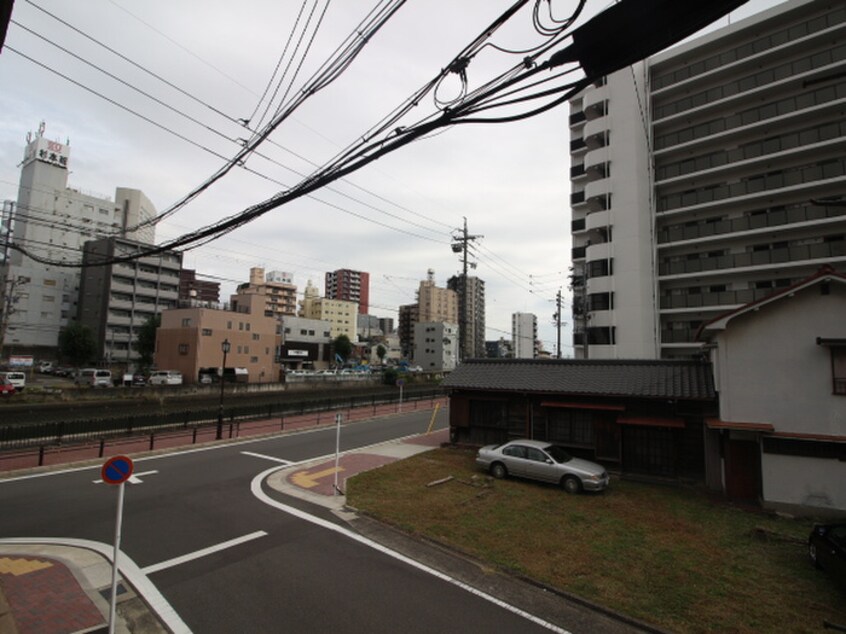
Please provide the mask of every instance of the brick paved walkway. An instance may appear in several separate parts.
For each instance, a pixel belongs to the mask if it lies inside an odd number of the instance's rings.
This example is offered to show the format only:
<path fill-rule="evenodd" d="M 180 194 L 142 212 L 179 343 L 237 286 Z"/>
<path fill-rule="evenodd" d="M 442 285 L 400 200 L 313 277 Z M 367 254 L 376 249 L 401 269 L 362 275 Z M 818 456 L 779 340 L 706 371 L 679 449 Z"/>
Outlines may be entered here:
<path fill-rule="evenodd" d="M 19 634 L 67 634 L 106 625 L 106 620 L 67 567 L 59 561 L 45 558 L 30 558 L 0 555 L 0 587 L 10 607 L 12 616 Z"/>

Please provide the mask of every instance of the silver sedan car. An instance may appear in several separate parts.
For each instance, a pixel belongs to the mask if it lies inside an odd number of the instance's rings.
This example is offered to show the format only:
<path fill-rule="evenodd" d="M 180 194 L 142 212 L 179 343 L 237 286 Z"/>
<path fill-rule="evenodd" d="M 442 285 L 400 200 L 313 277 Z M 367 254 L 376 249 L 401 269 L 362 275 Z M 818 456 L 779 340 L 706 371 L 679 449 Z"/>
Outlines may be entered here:
<path fill-rule="evenodd" d="M 601 491 L 608 487 L 609 477 L 604 468 L 599 464 L 574 457 L 561 447 L 548 442 L 525 439 L 519 439 L 502 444 L 484 446 L 478 452 L 475 462 L 478 466 L 488 471 L 496 478 L 503 478 L 509 475 L 558 484 L 567 492 L 573 494 L 583 490 L 592 491 Z"/>

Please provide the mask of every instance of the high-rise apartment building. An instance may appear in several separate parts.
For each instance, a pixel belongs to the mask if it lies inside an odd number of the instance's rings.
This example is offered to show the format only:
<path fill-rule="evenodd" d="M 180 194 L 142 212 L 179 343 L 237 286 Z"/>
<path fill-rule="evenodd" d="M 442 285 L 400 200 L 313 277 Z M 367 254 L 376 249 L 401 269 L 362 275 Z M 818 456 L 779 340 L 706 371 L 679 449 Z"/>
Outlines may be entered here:
<path fill-rule="evenodd" d="M 436 286 L 434 270 L 430 269 L 427 272 L 427 279 L 420 282 L 417 292 L 417 300 L 415 304 L 404 305 L 399 307 L 398 323 L 398 332 L 403 353 L 407 358 L 413 356 L 415 324 L 419 322 L 444 322 L 458 324 L 458 294 L 453 290 Z"/>
<path fill-rule="evenodd" d="M 135 346 L 140 328 L 156 315 L 177 307 L 182 254 L 168 251 L 152 255 L 143 255 L 128 262 L 113 263 L 100 266 L 86 266 L 83 270 L 80 284 L 78 321 L 93 331 L 97 347 L 97 358 L 110 363 L 133 366 L 140 356 Z M 85 242 L 82 261 L 89 264 L 137 254 L 151 245 L 113 237 Z"/>
<path fill-rule="evenodd" d="M 220 300 L 220 283 L 208 280 L 202 280 L 197 278 L 196 270 L 191 269 L 182 269 L 180 273 L 179 288 L 179 300 L 198 305 L 217 304 Z"/>
<path fill-rule="evenodd" d="M 574 322 L 574 344 L 577 358 L 690 357 L 700 350 L 693 338 L 701 323 L 809 276 L 825 263 L 841 268 L 846 264 L 846 117 L 846 6 L 824 0 L 792 0 L 683 44 L 597 82 L 570 101 Z"/>
<path fill-rule="evenodd" d="M 117 236 L 148 244 L 155 242 L 154 225 L 136 226 L 156 215 L 155 207 L 141 191 L 117 187 L 114 200 L 90 195 L 68 185 L 70 147 L 68 143 L 47 140 L 43 122 L 36 135 L 29 133 L 21 170 L 18 198 L 5 231 L 11 230 L 11 247 L 0 272 L 0 278 L 24 281 L 16 289 L 15 309 L 8 316 L 4 344 L 20 353 L 54 355 L 60 329 L 76 317 L 80 278 L 80 269 L 41 264 L 13 247 L 17 246 L 35 256 L 51 260 L 80 261 L 84 242 L 102 237 Z"/>
<path fill-rule="evenodd" d="M 369 309 L 369 273 L 343 269 L 325 273 L 325 295 L 327 299 L 332 299 L 358 302 L 358 312 L 363 315 L 367 314 Z"/>
<path fill-rule="evenodd" d="M 485 341 L 485 296 L 484 281 L 476 277 L 461 274 L 448 278 L 447 287 L 458 294 L 459 312 L 458 320 L 460 332 L 460 360 L 475 358 L 484 358 L 486 354 Z"/>
<path fill-rule="evenodd" d="M 538 348 L 537 343 L 538 339 L 537 320 L 536 315 L 529 313 L 514 313 L 512 316 L 512 335 L 514 358 L 534 358 L 538 356 Z"/>
<path fill-rule="evenodd" d="M 265 276 L 264 267 L 252 267 L 250 271 L 250 282 L 238 285 L 236 294 L 230 296 L 230 303 L 233 311 L 245 312 L 273 317 L 296 316 L 297 312 L 297 288 L 290 273 L 275 271 L 270 272 Z"/>

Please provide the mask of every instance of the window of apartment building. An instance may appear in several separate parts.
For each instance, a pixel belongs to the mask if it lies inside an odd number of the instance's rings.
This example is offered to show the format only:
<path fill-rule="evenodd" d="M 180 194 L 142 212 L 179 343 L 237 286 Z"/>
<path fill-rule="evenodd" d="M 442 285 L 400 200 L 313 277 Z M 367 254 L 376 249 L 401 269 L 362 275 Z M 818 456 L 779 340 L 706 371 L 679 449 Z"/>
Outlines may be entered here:
<path fill-rule="evenodd" d="M 308 332 L 308 330 L 306 329 L 300 329 L 300 335 L 305 336 L 307 336 Z"/>
<path fill-rule="evenodd" d="M 187 343 L 182 343 L 178 345 L 178 353 L 181 355 L 186 355 L 188 354 L 189 346 Z"/>
<path fill-rule="evenodd" d="M 286 334 L 290 334 L 291 332 L 291 328 L 289 327 L 285 327 L 284 329 L 284 333 Z"/>
<path fill-rule="evenodd" d="M 244 324 L 243 322 L 239 322 L 239 330 L 242 331 L 244 330 Z"/>
<path fill-rule="evenodd" d="M 329 337 L 331 336 L 331 332 L 329 331 L 324 331 L 323 334 L 324 337 Z"/>
<path fill-rule="evenodd" d="M 242 346 L 238 345 L 240 346 L 237 346 L 237 353 L 240 354 L 242 353 Z"/>
<path fill-rule="evenodd" d="M 233 322 L 231 321 L 227 321 L 227 329 L 232 329 Z"/>
<path fill-rule="evenodd" d="M 184 327 L 190 327 L 191 325 L 191 319 L 189 318 L 183 318 L 181 321 L 181 326 Z"/>
<path fill-rule="evenodd" d="M 250 357 L 250 363 L 258 363 L 258 357 L 252 356 L 254 357 Z"/>
<path fill-rule="evenodd" d="M 308 330 L 308 335 L 313 336 L 315 335 L 315 331 L 313 330 Z"/>
<path fill-rule="evenodd" d="M 49 279 L 45 279 L 44 281 L 43 279 L 43 285 L 46 286 L 56 286 L 56 280 Z"/>
<path fill-rule="evenodd" d="M 212 329 L 211 329 L 206 328 L 202 329 L 202 336 L 211 336 L 212 334 Z"/>
<path fill-rule="evenodd" d="M 47 303 L 51 303 L 55 301 L 55 297 L 51 295 L 43 295 L 42 300 Z"/>
<path fill-rule="evenodd" d="M 251 329 L 251 325 L 248 321 L 245 325 L 245 330 L 249 332 Z"/>
<path fill-rule="evenodd" d="M 258 334 L 252 334 L 252 340 L 256 341 L 260 339 L 260 335 Z"/>

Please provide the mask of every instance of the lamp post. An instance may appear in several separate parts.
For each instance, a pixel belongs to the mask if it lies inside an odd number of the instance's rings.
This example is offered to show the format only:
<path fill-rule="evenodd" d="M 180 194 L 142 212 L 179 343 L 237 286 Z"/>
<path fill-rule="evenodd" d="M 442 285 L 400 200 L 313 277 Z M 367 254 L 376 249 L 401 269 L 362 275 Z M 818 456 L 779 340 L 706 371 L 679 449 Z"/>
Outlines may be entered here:
<path fill-rule="evenodd" d="M 221 347 L 223 354 L 223 364 L 221 369 L 219 406 L 216 439 L 222 440 L 223 418 L 224 381 L 225 375 L 226 359 L 227 355 L 231 348 L 231 345 L 227 338 L 222 342 Z"/>

